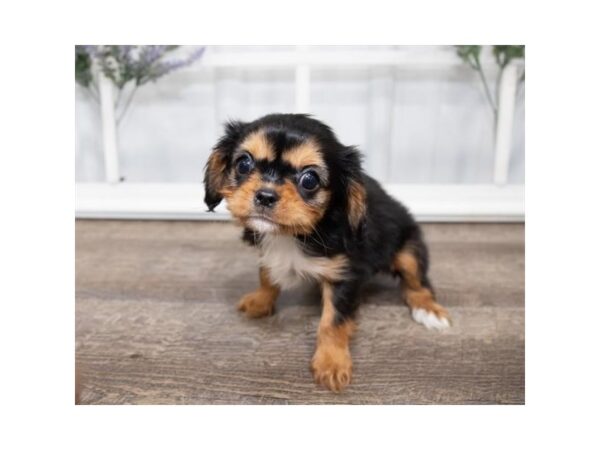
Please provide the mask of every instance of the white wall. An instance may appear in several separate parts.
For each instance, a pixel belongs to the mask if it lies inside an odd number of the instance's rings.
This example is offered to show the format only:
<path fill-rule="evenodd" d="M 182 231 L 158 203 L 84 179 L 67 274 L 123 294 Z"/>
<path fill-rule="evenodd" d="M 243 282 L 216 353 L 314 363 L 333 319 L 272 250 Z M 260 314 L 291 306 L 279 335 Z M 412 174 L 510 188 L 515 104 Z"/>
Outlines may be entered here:
<path fill-rule="evenodd" d="M 334 128 L 342 142 L 359 146 L 364 153 L 367 171 L 383 182 L 431 184 L 443 183 L 460 184 L 492 183 L 494 157 L 492 116 L 478 79 L 472 70 L 459 64 L 429 69 L 388 67 L 366 68 L 317 68 L 311 71 L 311 113 Z M 128 114 L 119 127 L 119 155 L 120 171 L 126 182 L 153 182 L 198 183 L 202 178 L 202 170 L 210 150 L 221 132 L 221 123 L 230 118 L 250 120 L 271 112 L 294 112 L 294 68 L 257 68 L 247 69 L 203 67 L 202 59 L 191 68 L 182 70 L 141 88 Z M 76 89 L 76 182 L 103 182 L 104 175 L 99 110 L 82 89 Z M 518 94 L 509 177 L 509 183 L 524 184 L 524 85 Z M 389 47 L 397 49 L 409 58 L 451 58 L 455 50 L 451 47 Z M 228 52 L 278 51 L 283 47 L 210 47 L 206 55 Z M 322 52 L 346 51 L 351 48 L 321 47 Z M 491 84 L 495 85 L 494 66 L 490 63 Z M 370 47 L 351 47 L 361 51 Z"/>

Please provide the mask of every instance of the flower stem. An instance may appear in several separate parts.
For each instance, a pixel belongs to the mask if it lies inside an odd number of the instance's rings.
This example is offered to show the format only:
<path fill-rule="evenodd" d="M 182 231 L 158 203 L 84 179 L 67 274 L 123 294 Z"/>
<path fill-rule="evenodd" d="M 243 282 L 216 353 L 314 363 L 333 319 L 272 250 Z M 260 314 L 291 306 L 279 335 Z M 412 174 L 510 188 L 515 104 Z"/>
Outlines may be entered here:
<path fill-rule="evenodd" d="M 93 100 L 98 104 L 100 103 L 98 90 L 92 80 L 86 88 L 87 91 L 90 95 Z"/>
<path fill-rule="evenodd" d="M 476 67 L 475 67 L 478 74 L 483 84 L 486 96 L 489 103 L 492 109 L 495 120 L 497 116 L 497 107 L 495 103 L 491 94 L 487 80 L 483 71 L 478 57 L 476 57 L 475 60 Z"/>
<path fill-rule="evenodd" d="M 117 125 L 118 127 L 120 123 L 124 117 L 133 99 L 135 94 L 138 87 L 137 83 L 133 89 L 121 113 L 117 119 Z"/>

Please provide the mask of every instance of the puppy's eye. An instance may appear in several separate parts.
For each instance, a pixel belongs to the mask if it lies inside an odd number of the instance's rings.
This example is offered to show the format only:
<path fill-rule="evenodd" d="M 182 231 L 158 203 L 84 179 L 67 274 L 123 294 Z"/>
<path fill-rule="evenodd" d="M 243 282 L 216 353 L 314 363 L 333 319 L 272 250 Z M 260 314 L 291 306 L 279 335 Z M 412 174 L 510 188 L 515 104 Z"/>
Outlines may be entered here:
<path fill-rule="evenodd" d="M 304 191 L 312 191 L 316 189 L 319 185 L 319 178 L 317 174 L 313 171 L 306 172 L 300 177 L 299 184 Z"/>
<path fill-rule="evenodd" d="M 252 159 L 249 155 L 245 154 L 244 154 L 237 160 L 236 167 L 237 172 L 241 175 L 244 175 L 249 173 L 252 169 L 254 164 Z"/>

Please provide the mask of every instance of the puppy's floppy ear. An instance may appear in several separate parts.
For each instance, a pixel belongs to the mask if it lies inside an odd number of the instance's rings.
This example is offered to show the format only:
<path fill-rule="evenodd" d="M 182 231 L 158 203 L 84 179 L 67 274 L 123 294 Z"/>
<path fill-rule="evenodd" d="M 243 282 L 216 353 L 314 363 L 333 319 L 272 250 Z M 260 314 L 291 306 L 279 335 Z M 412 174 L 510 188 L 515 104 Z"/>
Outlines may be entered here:
<path fill-rule="evenodd" d="M 212 151 L 205 168 L 204 184 L 205 188 L 205 196 L 204 200 L 210 211 L 213 211 L 223 198 L 222 191 L 228 184 L 228 173 L 231 163 L 231 157 L 242 135 L 245 124 L 239 121 L 230 121 L 225 126 L 225 134 L 220 139 Z"/>
<path fill-rule="evenodd" d="M 358 150 L 354 147 L 345 147 L 343 154 L 343 164 L 346 180 L 345 180 L 347 200 L 347 212 L 349 224 L 354 232 L 357 232 L 364 221 L 366 216 L 366 192 L 363 179 L 363 175 L 361 167 L 361 156 Z"/>
<path fill-rule="evenodd" d="M 354 231 L 357 231 L 364 220 L 366 215 L 366 192 L 363 181 L 351 180 L 348 186 L 348 214 L 349 222 Z"/>

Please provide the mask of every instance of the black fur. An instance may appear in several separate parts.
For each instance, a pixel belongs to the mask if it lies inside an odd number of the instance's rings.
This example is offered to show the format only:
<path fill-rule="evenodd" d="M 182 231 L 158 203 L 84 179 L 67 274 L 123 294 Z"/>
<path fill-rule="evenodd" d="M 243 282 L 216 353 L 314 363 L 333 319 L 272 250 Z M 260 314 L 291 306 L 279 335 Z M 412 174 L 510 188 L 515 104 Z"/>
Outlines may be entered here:
<path fill-rule="evenodd" d="M 389 196 L 375 180 L 364 173 L 361 167 L 361 156 L 356 148 L 342 145 L 329 127 L 307 115 L 291 114 L 272 114 L 250 123 L 232 122 L 226 126 L 226 132 L 215 148 L 230 169 L 232 156 L 238 143 L 247 135 L 259 129 L 266 130 L 266 136 L 273 145 L 278 156 L 286 149 L 296 146 L 310 137 L 319 144 L 330 175 L 327 183 L 331 193 L 331 199 L 326 212 L 313 233 L 296 237 L 298 243 L 307 254 L 330 257 L 339 254 L 345 254 L 350 261 L 350 269 L 344 281 L 334 284 L 334 305 L 336 309 L 336 322 L 341 322 L 355 313 L 359 303 L 358 293 L 360 286 L 377 272 L 387 272 L 396 275 L 391 267 L 394 257 L 400 250 L 409 246 L 417 258 L 422 285 L 431 289 L 431 284 L 427 278 L 428 254 L 420 229 L 411 215 L 403 205 Z M 348 218 L 348 186 L 352 182 L 362 185 L 366 192 L 366 214 L 358 227 L 353 227 Z M 222 200 L 218 194 L 209 190 L 208 172 L 204 180 L 207 188 L 206 202 L 211 210 Z M 260 236 L 246 228 L 242 238 L 253 246 L 259 244 Z M 276 159 L 276 172 L 282 177 L 288 172 L 288 167 Z"/>

